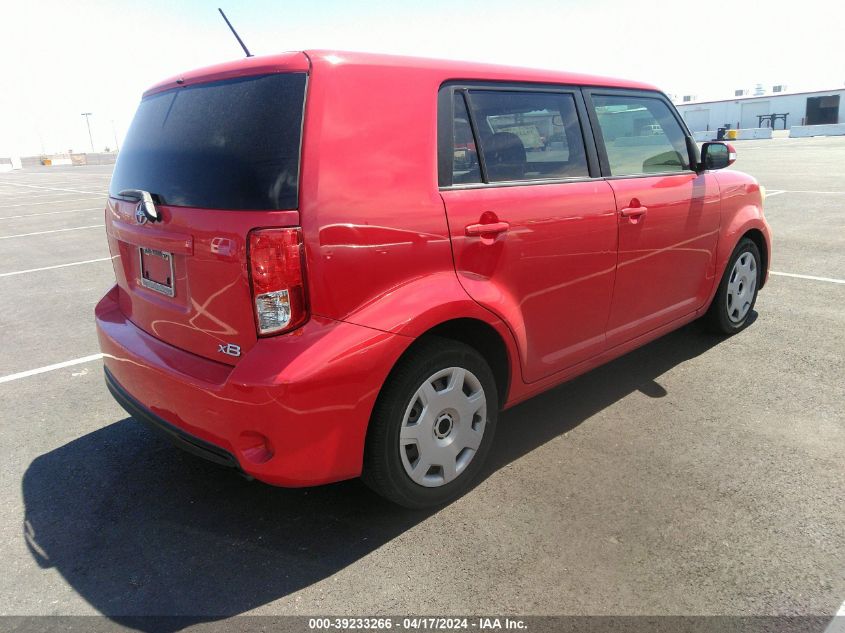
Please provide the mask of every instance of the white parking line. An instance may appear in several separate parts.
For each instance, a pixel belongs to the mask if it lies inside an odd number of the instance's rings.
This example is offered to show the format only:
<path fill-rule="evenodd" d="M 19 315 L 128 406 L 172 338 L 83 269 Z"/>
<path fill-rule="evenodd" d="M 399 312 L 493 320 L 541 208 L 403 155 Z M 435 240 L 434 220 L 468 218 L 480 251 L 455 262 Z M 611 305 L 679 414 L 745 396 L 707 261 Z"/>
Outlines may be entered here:
<path fill-rule="evenodd" d="M 17 373 L 0 377 L 0 383 L 10 382 L 16 380 L 39 374 L 56 370 L 71 366 L 94 361 L 102 358 L 103 354 L 99 353 L 50 365 Z"/>
<path fill-rule="evenodd" d="M 24 237 L 41 235 L 62 232 L 104 227 L 103 223 L 95 225 L 90 225 L 84 226 L 50 230 L 3 236 L 0 236 L 0 240 Z"/>
<path fill-rule="evenodd" d="M 44 267 L 10 272 L 0 273 L 0 277 L 7 277 L 29 273 L 55 269 L 80 265 L 111 260 L 113 257 L 103 257 L 105 258 L 100 258 L 75 262 Z"/>
<path fill-rule="evenodd" d="M 839 279 L 815 276 L 798 274 L 781 272 L 774 271 L 770 271 L 771 275 L 781 276 L 802 279 L 825 282 L 839 284 L 845 284 L 845 279 Z"/>
<path fill-rule="evenodd" d="M 845 633 L 845 602 L 843 602 L 829 624 L 823 633 Z"/>
<path fill-rule="evenodd" d="M 91 362 L 102 359 L 103 353 L 91 355 L 21 372 L 0 377 L 0 383 L 5 383 L 48 372 L 80 364 Z M 845 633 L 845 603 L 843 603 L 824 633 Z M 845 280 L 809 276 L 771 271 L 771 274 L 775 275 L 845 284 Z M 0 276 L 4 276 L 57 268 L 111 259 L 110 257 L 87 261 L 29 270 L 0 274 Z"/>
<path fill-rule="evenodd" d="M 806 190 L 787 190 L 787 192 L 792 193 L 801 193 L 822 194 L 841 195 L 845 195 L 845 191 L 828 191 Z"/>
<path fill-rule="evenodd" d="M 841 195 L 845 195 L 845 191 L 830 191 L 808 190 L 778 190 L 769 192 L 767 189 L 766 197 L 769 197 L 771 195 L 777 195 L 783 193 L 801 193 L 818 194 Z"/>
<path fill-rule="evenodd" d="M 6 202 L 5 198 L 19 198 L 28 200 L 52 197 L 64 196 L 68 195 L 64 192 L 58 193 L 57 192 L 35 193 L 27 191 L 23 192 L 19 191 L 10 192 L 4 191 L 0 191 L 0 193 L 6 194 L 4 200 Z"/>
<path fill-rule="evenodd" d="M 98 195 L 103 192 L 81 191 L 83 190 L 51 187 L 39 186 L 20 183 L 7 183 L 14 185 L 12 186 L 24 187 L 42 190 L 57 191 L 69 191 L 71 192 Z"/>
<path fill-rule="evenodd" d="M 19 203 L 8 205 L 0 205 L 0 209 L 35 206 L 37 205 L 61 203 L 68 203 L 82 201 L 87 201 L 100 199 L 107 197 L 104 195 L 100 196 L 81 199 L 74 199 L 54 200 L 29 203 Z"/>
<path fill-rule="evenodd" d="M 41 182 L 43 183 L 37 187 L 44 187 L 48 189 L 53 188 L 75 187 L 84 186 L 93 186 L 98 187 L 109 184 L 107 182 L 101 181 L 58 180 L 54 181 Z M 0 182 L 0 187 L 6 187 L 20 185 L 26 186 L 30 181 L 26 180 L 10 181 Z M 18 195 L 23 195 L 20 190 L 13 191 Z"/>
<path fill-rule="evenodd" d="M 51 170 L 39 171 L 28 171 L 25 169 L 20 172 L 13 172 L 9 177 L 10 179 L 37 176 L 51 178 L 80 178 L 103 177 L 110 177 L 111 173 L 101 172 L 82 172 L 60 171 Z M 111 165 L 103 165 L 99 167 L 107 167 Z"/>
<path fill-rule="evenodd" d="M 14 219 L 42 216 L 58 214 L 62 214 L 95 210 L 103 211 L 103 207 L 91 207 L 87 208 L 75 209 L 37 213 L 16 215 L 14 216 L 0 217 L 0 221 Z"/>

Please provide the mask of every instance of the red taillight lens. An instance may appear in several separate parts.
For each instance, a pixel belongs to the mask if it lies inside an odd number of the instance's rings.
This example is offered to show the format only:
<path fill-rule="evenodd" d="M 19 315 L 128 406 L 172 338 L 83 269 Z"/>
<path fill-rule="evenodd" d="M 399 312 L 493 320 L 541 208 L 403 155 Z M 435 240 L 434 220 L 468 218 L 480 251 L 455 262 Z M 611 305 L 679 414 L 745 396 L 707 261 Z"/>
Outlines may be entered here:
<path fill-rule="evenodd" d="M 249 263 L 257 330 L 259 335 L 276 334 L 296 328 L 305 322 L 308 317 L 304 283 L 302 235 L 299 228 L 255 230 L 249 235 Z"/>

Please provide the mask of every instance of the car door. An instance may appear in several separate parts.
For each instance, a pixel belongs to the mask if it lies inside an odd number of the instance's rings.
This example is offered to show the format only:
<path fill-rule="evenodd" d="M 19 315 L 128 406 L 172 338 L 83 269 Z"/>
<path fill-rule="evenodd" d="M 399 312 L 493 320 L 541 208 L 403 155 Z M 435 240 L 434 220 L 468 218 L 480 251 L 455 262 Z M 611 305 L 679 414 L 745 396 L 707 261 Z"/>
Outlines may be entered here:
<path fill-rule="evenodd" d="M 617 233 L 615 204 L 611 186 L 599 176 L 597 158 L 590 131 L 582 96 L 578 89 L 547 89 L 529 86 L 497 86 L 484 85 L 448 86 L 441 90 L 439 132 L 441 193 L 447 214 L 456 270 L 461 283 L 471 297 L 501 317 L 511 328 L 517 340 L 524 380 L 531 382 L 601 353 L 605 348 L 605 327 L 609 313 L 616 265 Z"/>
<path fill-rule="evenodd" d="M 712 174 L 695 172 L 686 137 L 687 133 L 670 103 L 659 93 L 596 89 L 585 91 L 603 172 L 615 195 L 618 218 L 618 258 L 615 284 L 607 330 L 607 346 L 611 348 L 685 316 L 703 306 L 714 281 L 716 248 L 720 221 L 720 197 L 718 184 Z"/>

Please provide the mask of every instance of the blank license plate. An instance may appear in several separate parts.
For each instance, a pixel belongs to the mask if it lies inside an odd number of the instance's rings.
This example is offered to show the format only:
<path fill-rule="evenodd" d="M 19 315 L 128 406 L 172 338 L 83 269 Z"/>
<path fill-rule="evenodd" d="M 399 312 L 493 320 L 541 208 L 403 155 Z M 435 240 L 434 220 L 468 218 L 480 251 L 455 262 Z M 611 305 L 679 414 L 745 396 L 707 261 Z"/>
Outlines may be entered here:
<path fill-rule="evenodd" d="M 174 296 L 175 292 L 174 285 L 174 277 L 173 258 L 171 253 L 149 248 L 139 247 L 140 267 L 140 282 L 142 286 L 170 297 Z"/>

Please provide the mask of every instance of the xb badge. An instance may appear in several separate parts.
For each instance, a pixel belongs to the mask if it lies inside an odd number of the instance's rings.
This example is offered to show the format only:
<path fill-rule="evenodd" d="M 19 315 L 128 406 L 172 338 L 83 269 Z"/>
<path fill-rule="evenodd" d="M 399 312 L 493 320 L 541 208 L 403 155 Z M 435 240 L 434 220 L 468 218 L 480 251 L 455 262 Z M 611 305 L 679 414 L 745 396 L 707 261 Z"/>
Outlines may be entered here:
<path fill-rule="evenodd" d="M 239 357 L 241 354 L 241 350 L 240 346 L 230 343 L 228 344 L 218 344 L 218 352 L 231 356 L 235 357 Z"/>

